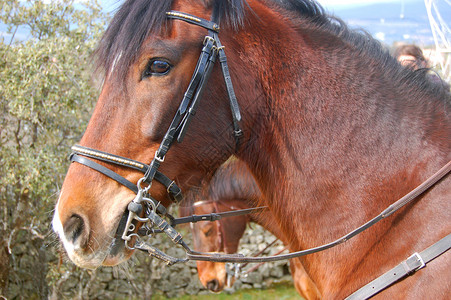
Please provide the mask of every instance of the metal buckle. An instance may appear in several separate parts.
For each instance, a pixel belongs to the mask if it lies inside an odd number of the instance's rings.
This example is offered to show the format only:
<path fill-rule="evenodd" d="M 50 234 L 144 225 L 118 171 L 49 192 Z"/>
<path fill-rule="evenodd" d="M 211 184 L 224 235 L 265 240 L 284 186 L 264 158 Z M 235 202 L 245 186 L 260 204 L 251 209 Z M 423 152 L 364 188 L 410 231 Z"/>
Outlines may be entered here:
<path fill-rule="evenodd" d="M 175 183 L 175 181 L 173 181 L 168 185 L 167 190 L 167 192 L 170 193 L 170 190 Z"/>
<path fill-rule="evenodd" d="M 423 259 L 419 254 L 420 253 L 416 252 L 410 256 L 405 262 L 405 267 L 407 266 L 408 270 L 407 268 L 406 270 L 409 274 L 413 272 L 415 272 L 425 267 L 425 263 Z M 416 262 L 419 262 L 420 264 L 418 267 L 414 268 L 410 268 L 410 265 L 409 267 L 408 262 L 416 257 Z"/>
<path fill-rule="evenodd" d="M 157 161 L 161 163 L 164 162 L 165 157 L 164 155 L 161 159 L 158 155 L 159 155 L 159 153 L 157 150 L 155 153 L 155 156 L 154 156 Z"/>
<path fill-rule="evenodd" d="M 205 45 L 208 39 L 209 40 L 211 40 L 214 44 L 215 42 L 214 38 L 208 35 L 207 34 L 204 38 L 203 45 Z"/>
<path fill-rule="evenodd" d="M 234 136 L 237 137 L 241 137 L 243 135 L 243 131 L 240 129 L 238 130 L 234 130 Z"/>

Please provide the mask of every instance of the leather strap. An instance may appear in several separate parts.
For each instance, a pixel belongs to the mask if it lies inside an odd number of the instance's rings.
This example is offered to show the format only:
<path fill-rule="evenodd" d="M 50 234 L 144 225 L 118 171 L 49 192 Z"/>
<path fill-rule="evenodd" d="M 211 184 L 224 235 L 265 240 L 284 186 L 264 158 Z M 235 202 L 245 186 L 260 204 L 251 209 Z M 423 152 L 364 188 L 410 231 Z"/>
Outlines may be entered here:
<path fill-rule="evenodd" d="M 120 184 L 123 185 L 132 191 L 136 193 L 138 192 L 138 190 L 137 186 L 128 180 L 109 169 L 89 159 L 79 155 L 73 152 L 70 156 L 70 161 L 73 162 L 77 162 L 101 173 L 114 180 Z"/>
<path fill-rule="evenodd" d="M 173 220 L 172 219 L 171 225 L 174 226 L 180 224 L 189 223 L 193 223 L 201 221 L 215 221 L 220 220 L 223 218 L 237 216 L 245 215 L 254 212 L 259 211 L 265 209 L 267 209 L 266 205 L 265 207 L 260 207 L 245 209 L 231 211 L 214 213 L 201 215 L 193 215 L 185 217 L 177 218 Z"/>
<path fill-rule="evenodd" d="M 207 46 L 205 42 L 201 54 L 199 58 L 193 75 L 186 92 L 185 93 L 178 111 L 179 114 L 182 115 L 185 113 L 188 106 L 193 97 L 197 87 L 201 79 L 205 73 L 205 67 L 208 61 L 208 56 Z"/>
<path fill-rule="evenodd" d="M 240 144 L 243 133 L 240 126 L 241 119 L 241 115 L 240 110 L 236 96 L 234 90 L 230 74 L 227 62 L 227 59 L 224 48 L 225 48 L 221 43 L 217 34 L 214 34 L 214 36 L 218 50 L 219 60 L 222 69 L 224 80 L 226 86 L 230 104 L 232 115 L 233 126 L 233 130 L 236 141 L 235 153 L 239 151 Z"/>
<path fill-rule="evenodd" d="M 368 299 L 405 277 L 411 275 L 426 266 L 427 263 L 436 258 L 447 251 L 451 248 L 451 234 L 448 235 L 426 249 L 419 253 L 415 253 L 407 259 L 395 267 L 371 282 L 361 288 L 346 298 L 346 300 L 355 300 Z"/>
<path fill-rule="evenodd" d="M 73 152 L 70 156 L 70 161 L 79 163 L 91 168 L 99 172 L 112 179 L 136 193 L 138 192 L 137 186 L 128 180 L 109 169 L 89 159 L 79 155 Z M 157 208 L 157 211 L 163 215 L 167 214 L 166 208 L 158 202 L 154 201 Z"/>
<path fill-rule="evenodd" d="M 235 152 L 239 150 L 243 133 L 240 126 L 241 116 L 239 107 L 234 90 L 230 75 L 226 57 L 224 47 L 221 43 L 218 35 L 219 31 L 219 26 L 214 22 L 199 18 L 189 14 L 176 11 L 171 11 L 166 13 L 168 18 L 176 19 L 200 26 L 209 30 L 209 34 L 206 38 L 206 42 L 209 38 L 213 38 L 215 43 L 215 51 L 210 52 L 211 68 L 205 67 L 206 73 L 203 77 L 197 92 L 199 94 L 193 101 L 192 105 L 193 110 L 188 113 L 184 118 L 177 139 L 178 143 L 182 141 L 192 115 L 193 115 L 198 104 L 198 100 L 196 98 L 200 98 L 205 83 L 208 79 L 213 64 L 217 54 L 218 54 L 229 99 L 232 113 L 233 128 L 234 136 L 236 141 Z M 196 70 L 203 70 L 203 65 L 200 57 Z M 197 86 L 195 84 L 191 85 L 192 81 L 188 89 L 188 91 L 194 92 L 194 90 Z M 186 106 L 179 111 L 184 114 Z M 181 101 L 187 105 L 188 101 Z M 204 47 L 202 55 L 203 55 L 205 47 Z"/>
<path fill-rule="evenodd" d="M 149 166 L 143 163 L 127 158 L 78 145 L 72 146 L 73 153 L 70 158 L 71 161 L 76 161 L 100 172 L 137 193 L 137 186 L 126 179 L 107 168 L 88 159 L 81 157 L 80 155 L 92 158 L 98 160 L 122 166 L 134 169 L 143 173 L 147 172 Z M 178 203 L 184 198 L 180 189 L 175 182 L 160 172 L 156 171 L 154 178 L 166 187 L 167 191 L 173 200 Z"/>
<path fill-rule="evenodd" d="M 218 33 L 220 28 L 219 25 L 214 22 L 199 18 L 190 14 L 177 11 L 168 11 L 170 12 L 166 12 L 167 18 L 180 20 L 196 25 L 200 26 L 204 28 Z"/>
<path fill-rule="evenodd" d="M 209 261 L 216 262 L 232 262 L 236 263 L 257 262 L 264 262 L 277 261 L 299 257 L 318 252 L 328 249 L 345 242 L 383 219 L 386 218 L 392 214 L 424 192 L 430 187 L 446 176 L 451 170 L 451 160 L 446 165 L 413 190 L 398 200 L 387 208 L 374 218 L 340 238 L 334 241 L 324 245 L 304 250 L 281 255 L 277 255 L 264 257 L 246 257 L 240 254 L 234 255 L 226 255 L 218 253 L 204 253 L 192 251 L 187 253 L 187 257 L 191 260 Z"/>
<path fill-rule="evenodd" d="M 205 46 L 203 47 L 201 59 L 199 61 L 199 69 L 203 69 L 203 75 L 197 87 L 196 92 L 190 106 L 177 131 L 178 131 L 177 142 L 181 143 L 182 142 L 189 124 L 192 118 L 195 114 L 207 82 L 209 78 L 215 62 L 217 56 L 216 51 L 214 47 L 213 39 L 205 38 Z"/>
<path fill-rule="evenodd" d="M 183 136 L 191 117 L 195 112 L 195 108 L 197 105 L 198 100 L 195 98 L 191 101 L 193 94 L 199 95 L 199 89 L 202 89 L 204 84 L 208 78 L 209 73 L 208 68 L 210 64 L 211 54 L 213 52 L 213 41 L 207 36 L 204 41 L 204 47 L 199 58 L 194 74 L 182 101 L 158 149 L 155 154 L 155 158 L 151 162 L 147 171 L 144 176 L 147 181 L 152 181 L 160 165 L 169 149 L 173 143 L 176 136 L 179 142 L 183 141 Z M 179 16 L 175 19 L 178 19 L 192 23 Z M 190 109 L 187 113 L 188 106 L 191 103 Z"/>

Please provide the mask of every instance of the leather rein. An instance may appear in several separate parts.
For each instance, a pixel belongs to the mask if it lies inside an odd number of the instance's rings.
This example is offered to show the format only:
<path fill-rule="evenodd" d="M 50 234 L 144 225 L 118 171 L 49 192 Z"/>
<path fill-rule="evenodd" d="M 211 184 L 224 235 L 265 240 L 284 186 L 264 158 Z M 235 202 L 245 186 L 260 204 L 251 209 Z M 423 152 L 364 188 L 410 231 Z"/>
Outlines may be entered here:
<path fill-rule="evenodd" d="M 384 210 L 378 215 L 366 223 L 334 241 L 314 248 L 285 254 L 263 257 L 246 257 L 240 254 L 203 253 L 192 250 L 183 240 L 181 235 L 174 228 L 177 224 L 201 221 L 214 221 L 227 216 L 251 213 L 252 209 L 181 218 L 176 219 L 169 214 L 166 208 L 150 195 L 149 190 L 154 180 L 165 186 L 171 199 L 177 204 L 182 198 L 181 190 L 176 183 L 167 177 L 158 170 L 173 142 L 182 142 L 188 126 L 196 111 L 205 86 L 217 58 L 219 58 L 232 112 L 233 132 L 235 139 L 237 152 L 240 145 L 240 140 L 243 133 L 240 127 L 241 115 L 234 91 L 223 46 L 218 38 L 219 28 L 216 21 L 210 21 L 177 11 L 170 11 L 166 13 L 168 19 L 181 20 L 207 29 L 208 33 L 204 39 L 204 45 L 191 80 L 178 109 L 154 157 L 149 165 L 123 157 L 78 145 L 73 146 L 70 160 L 91 168 L 118 182 L 133 191 L 137 196 L 128 204 L 125 226 L 119 226 L 118 231 L 123 229 L 121 236 L 127 248 L 147 251 L 150 255 L 163 260 L 169 265 L 190 260 L 237 263 L 254 263 L 284 260 L 303 256 L 325 250 L 345 242 L 383 219 L 388 217 L 427 190 L 450 172 L 451 168 L 451 161 L 419 186 Z M 186 252 L 186 258 L 178 258 L 172 257 L 155 248 L 147 243 L 140 240 L 140 236 L 150 236 L 154 234 L 163 232 L 168 235 L 174 243 L 182 246 Z M 432 258 L 423 259 L 420 254 L 416 253 L 403 263 L 408 266 L 408 261 L 422 262 L 416 267 L 411 269 L 407 275 L 423 267 L 425 263 L 447 251 L 451 246 L 451 233 L 430 247 L 434 249 Z M 145 175 L 135 184 L 109 169 L 93 161 L 92 159 L 134 169 L 141 172 Z M 136 222 L 145 223 L 140 230 L 136 229 Z"/>

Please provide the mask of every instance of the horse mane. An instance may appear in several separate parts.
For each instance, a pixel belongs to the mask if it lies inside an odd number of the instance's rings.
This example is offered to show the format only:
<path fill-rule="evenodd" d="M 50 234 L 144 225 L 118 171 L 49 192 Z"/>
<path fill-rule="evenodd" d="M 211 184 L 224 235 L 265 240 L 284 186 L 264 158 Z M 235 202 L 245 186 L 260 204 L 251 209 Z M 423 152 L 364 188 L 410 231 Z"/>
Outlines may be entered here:
<path fill-rule="evenodd" d="M 151 35 L 161 31 L 166 23 L 166 12 L 171 10 L 172 1 L 150 0 L 135 0 L 131 1 L 125 1 L 116 13 L 100 41 L 97 48 L 94 53 L 96 64 L 96 69 L 104 79 L 114 69 L 120 80 L 124 79 L 130 66 L 136 57 L 143 42 Z M 245 0 L 204 0 L 205 5 L 212 8 L 212 18 L 216 20 L 223 26 L 229 26 L 235 29 L 240 28 L 244 23 L 245 15 L 245 11 L 247 4 Z M 271 3 L 289 10 L 296 10 L 299 14 L 316 22 L 320 20 L 324 21 L 322 7 L 313 1 L 305 0 L 270 0 Z"/>
<path fill-rule="evenodd" d="M 284 16 L 292 21 L 295 26 L 298 21 L 301 29 L 314 30 L 320 34 L 334 36 L 342 42 L 338 44 L 350 46 L 362 56 L 366 56 L 382 65 L 384 72 L 392 75 L 397 82 L 410 82 L 410 86 L 419 92 L 418 99 L 425 93 L 440 95 L 439 98 L 446 98 L 441 94 L 445 91 L 441 86 L 432 84 L 426 79 L 428 70 L 418 70 L 414 72 L 400 66 L 386 48 L 369 34 L 363 30 L 350 29 L 341 19 L 328 14 L 321 5 L 314 0 L 263 0 L 269 6 L 278 11 Z M 143 42 L 152 34 L 165 29 L 167 11 L 171 10 L 172 1 L 148 0 L 125 1 L 113 18 L 94 53 L 96 64 L 96 69 L 104 79 L 107 75 L 114 70 L 118 80 L 123 82 L 131 65 L 136 58 Z M 228 26 L 237 31 L 245 23 L 245 12 L 248 7 L 246 0 L 201 0 L 204 4 L 212 9 L 212 18 L 218 21 L 222 27 Z"/>

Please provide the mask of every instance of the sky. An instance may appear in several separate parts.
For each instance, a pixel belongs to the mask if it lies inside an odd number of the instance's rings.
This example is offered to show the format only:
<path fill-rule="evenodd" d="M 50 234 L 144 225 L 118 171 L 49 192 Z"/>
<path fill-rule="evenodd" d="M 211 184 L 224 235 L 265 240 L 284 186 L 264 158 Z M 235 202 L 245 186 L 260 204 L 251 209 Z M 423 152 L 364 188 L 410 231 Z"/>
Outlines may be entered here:
<path fill-rule="evenodd" d="M 342 6 L 358 5 L 362 5 L 374 3 L 389 2 L 397 2 L 397 1 L 401 3 L 402 1 L 407 2 L 411 0 L 317 0 L 322 6 L 328 9 L 335 8 L 344 7 Z M 108 12 L 114 11 L 119 5 L 122 1 L 123 0 L 100 0 L 104 9 Z"/>
<path fill-rule="evenodd" d="M 360 5 L 376 3 L 387 2 L 396 2 L 392 0 L 342 0 L 319 0 L 318 2 L 323 6 L 327 8 L 332 7 L 346 6 L 353 5 Z M 398 1 L 401 2 L 401 0 Z"/>

